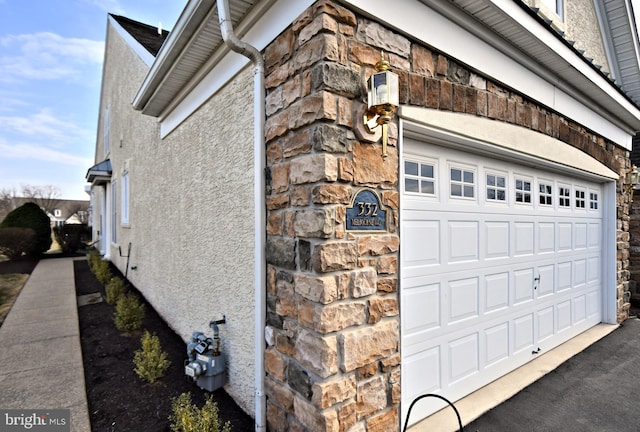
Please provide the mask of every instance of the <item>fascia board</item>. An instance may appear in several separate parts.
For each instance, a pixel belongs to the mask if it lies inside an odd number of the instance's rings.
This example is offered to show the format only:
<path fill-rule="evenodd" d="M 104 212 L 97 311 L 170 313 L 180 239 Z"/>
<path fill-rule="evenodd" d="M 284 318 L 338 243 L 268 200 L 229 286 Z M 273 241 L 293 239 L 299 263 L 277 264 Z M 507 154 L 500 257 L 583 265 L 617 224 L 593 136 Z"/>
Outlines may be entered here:
<path fill-rule="evenodd" d="M 203 68 L 203 70 L 192 79 L 175 99 L 174 103 L 170 105 L 160 114 L 159 119 L 161 126 L 160 134 L 163 138 L 178 126 L 212 96 L 216 93 L 249 63 L 249 59 L 239 54 L 232 52 L 224 45 Z M 265 11 L 260 8 L 259 16 L 247 16 L 246 21 L 253 24 L 248 28 L 244 22 L 237 26 L 238 33 L 246 28 L 246 32 L 241 39 L 261 51 L 293 22 L 298 16 L 314 3 L 314 0 L 279 0 L 274 2 L 272 6 Z"/>
<path fill-rule="evenodd" d="M 149 72 L 145 78 L 140 88 L 134 97 L 132 104 L 135 110 L 143 110 L 145 106 L 157 89 L 158 85 L 163 79 L 168 71 L 188 44 L 190 40 L 194 30 L 214 5 L 215 0 L 193 0 L 188 2 L 169 35 L 157 55 Z"/>
<path fill-rule="evenodd" d="M 465 16 L 455 22 L 441 14 L 437 9 L 449 7 L 448 3 L 437 0 L 396 0 L 391 8 L 386 0 L 340 0 L 344 3 L 355 7 L 366 15 L 382 19 L 390 26 L 401 32 L 438 49 L 481 73 L 502 83 L 582 124 L 588 125 L 595 132 L 630 150 L 631 136 L 640 126 L 640 111 L 614 89 L 606 80 L 593 70 L 586 71 L 587 75 L 607 96 L 616 101 L 626 114 L 625 119 L 589 109 L 585 95 L 577 95 L 569 89 L 561 88 L 561 84 L 551 70 L 541 70 L 540 66 L 512 47 L 507 56 L 504 41 L 496 36 L 485 35 L 482 40 L 467 27 L 481 25 L 469 18 L 462 26 Z M 580 67 L 592 69 L 560 42 L 514 2 L 495 0 L 499 5 L 505 8 L 520 22 L 541 29 L 540 33 L 545 35 L 545 40 L 557 50 L 572 59 L 568 67 L 581 62 Z"/>

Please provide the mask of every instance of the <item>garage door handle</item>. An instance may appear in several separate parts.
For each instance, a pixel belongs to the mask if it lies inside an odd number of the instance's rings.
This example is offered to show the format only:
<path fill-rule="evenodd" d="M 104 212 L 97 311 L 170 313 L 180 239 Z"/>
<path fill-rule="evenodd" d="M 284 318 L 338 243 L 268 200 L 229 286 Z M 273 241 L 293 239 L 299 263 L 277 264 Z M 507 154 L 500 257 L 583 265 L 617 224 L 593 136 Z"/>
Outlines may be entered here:
<path fill-rule="evenodd" d="M 538 277 L 534 278 L 534 289 L 538 289 L 537 288 L 540 282 L 541 278 L 541 277 L 539 274 Z"/>

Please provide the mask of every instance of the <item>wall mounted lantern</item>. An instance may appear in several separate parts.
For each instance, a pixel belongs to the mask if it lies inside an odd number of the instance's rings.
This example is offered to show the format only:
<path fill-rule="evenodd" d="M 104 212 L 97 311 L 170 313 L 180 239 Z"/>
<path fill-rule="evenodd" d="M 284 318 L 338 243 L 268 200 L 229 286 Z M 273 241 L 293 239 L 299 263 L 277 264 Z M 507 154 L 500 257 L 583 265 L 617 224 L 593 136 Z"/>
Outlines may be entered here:
<path fill-rule="evenodd" d="M 637 168 L 634 164 L 631 170 L 626 174 L 624 182 L 624 188 L 625 192 L 629 194 L 630 198 L 629 199 L 631 203 L 633 200 L 633 192 L 636 185 L 640 184 L 640 174 L 637 169 Z"/>
<path fill-rule="evenodd" d="M 367 81 L 368 103 L 368 108 L 364 116 L 365 127 L 369 133 L 375 133 L 374 129 L 380 126 L 382 130 L 383 158 L 387 157 L 387 143 L 388 139 L 387 126 L 391 121 L 399 104 L 399 79 L 398 75 L 390 71 L 390 63 L 384 59 L 384 53 L 381 51 L 381 59 L 376 63 L 375 67 L 377 72 L 371 75 Z"/>

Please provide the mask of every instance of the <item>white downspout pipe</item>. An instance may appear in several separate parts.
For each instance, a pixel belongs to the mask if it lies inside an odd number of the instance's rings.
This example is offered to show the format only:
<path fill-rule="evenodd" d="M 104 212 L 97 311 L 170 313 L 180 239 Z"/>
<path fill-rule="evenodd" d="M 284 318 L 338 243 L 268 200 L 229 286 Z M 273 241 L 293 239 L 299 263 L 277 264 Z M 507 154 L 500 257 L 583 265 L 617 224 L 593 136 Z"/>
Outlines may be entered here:
<path fill-rule="evenodd" d="M 266 320 L 266 259 L 264 254 L 266 241 L 266 219 L 265 180 L 264 169 L 266 165 L 264 124 L 265 126 L 265 70 L 263 57 L 259 50 L 243 41 L 239 40 L 233 31 L 228 0 L 217 0 L 218 15 L 222 37 L 226 44 L 233 50 L 249 58 L 254 64 L 254 205 L 254 255 L 255 321 L 255 431 L 259 432 L 266 431 L 266 396 L 264 392 L 264 377 L 265 373 L 264 356 L 265 346 L 264 327 Z"/>

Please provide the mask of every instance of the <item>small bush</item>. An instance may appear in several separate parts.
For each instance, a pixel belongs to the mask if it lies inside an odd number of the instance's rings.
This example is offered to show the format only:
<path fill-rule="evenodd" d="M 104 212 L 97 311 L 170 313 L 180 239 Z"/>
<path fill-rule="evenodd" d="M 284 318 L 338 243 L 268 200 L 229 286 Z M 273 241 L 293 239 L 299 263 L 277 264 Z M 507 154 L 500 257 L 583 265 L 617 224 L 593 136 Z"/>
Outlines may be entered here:
<path fill-rule="evenodd" d="M 0 224 L 0 227 L 4 227 L 31 228 L 35 233 L 34 239 L 29 246 L 27 253 L 36 257 L 48 251 L 52 244 L 50 220 L 46 213 L 35 203 L 29 202 L 11 211 Z"/>
<path fill-rule="evenodd" d="M 97 263 L 97 262 L 102 260 L 102 258 L 98 250 L 94 248 L 91 248 L 87 256 L 87 259 L 89 267 L 92 272 L 92 273 L 96 273 L 94 269 Z"/>
<path fill-rule="evenodd" d="M 73 253 L 82 248 L 90 237 L 91 233 L 91 229 L 85 224 L 66 224 L 61 226 L 55 227 L 53 229 L 56 241 L 61 246 L 63 253 Z"/>
<path fill-rule="evenodd" d="M 96 278 L 101 284 L 106 285 L 112 278 L 111 270 L 110 267 L 109 262 L 101 259 L 94 264 L 93 272 Z"/>
<path fill-rule="evenodd" d="M 231 423 L 226 421 L 223 425 L 219 415 L 218 405 L 213 400 L 211 395 L 207 396 L 204 406 L 200 409 L 192 403 L 190 393 L 183 393 L 172 400 L 172 414 L 169 418 L 171 422 L 171 431 L 176 432 L 231 432 Z"/>
<path fill-rule="evenodd" d="M 116 311 L 114 315 L 114 321 L 117 329 L 121 331 L 128 332 L 139 329 L 140 328 L 145 311 L 145 305 L 141 303 L 136 295 L 132 293 L 129 293 L 122 295 L 116 304 Z"/>
<path fill-rule="evenodd" d="M 141 349 L 136 351 L 134 354 L 135 371 L 140 378 L 150 383 L 153 383 L 162 377 L 169 366 L 171 362 L 167 358 L 167 353 L 162 351 L 159 337 L 146 331 L 141 339 Z"/>
<path fill-rule="evenodd" d="M 125 290 L 125 284 L 124 280 L 118 277 L 112 277 L 105 287 L 106 294 L 105 299 L 108 304 L 112 305 L 116 304 L 120 297 L 124 294 Z"/>
<path fill-rule="evenodd" d="M 0 228 L 0 254 L 7 256 L 11 261 L 21 257 L 23 253 L 27 253 L 33 243 L 35 236 L 35 231 L 30 228 L 8 227 Z"/>

